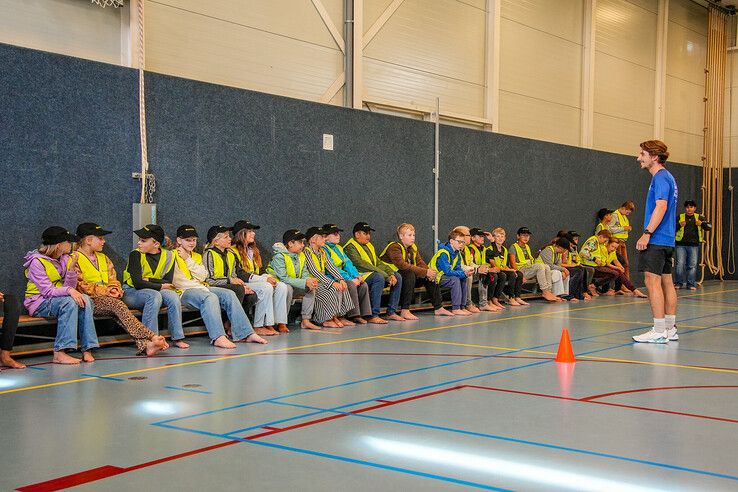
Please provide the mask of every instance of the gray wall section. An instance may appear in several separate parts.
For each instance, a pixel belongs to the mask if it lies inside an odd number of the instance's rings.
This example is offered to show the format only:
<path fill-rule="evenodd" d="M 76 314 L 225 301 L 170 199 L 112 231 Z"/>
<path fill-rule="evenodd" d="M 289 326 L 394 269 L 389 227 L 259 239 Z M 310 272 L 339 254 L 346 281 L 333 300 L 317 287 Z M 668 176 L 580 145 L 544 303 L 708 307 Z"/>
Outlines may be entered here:
<path fill-rule="evenodd" d="M 416 224 L 420 248 L 429 258 L 432 246 L 433 198 L 433 126 L 429 123 L 291 99 L 154 74 L 147 74 L 147 106 L 150 166 L 157 179 L 158 222 L 171 234 L 182 222 L 196 226 L 204 238 L 208 226 L 247 218 L 263 226 L 257 238 L 265 250 L 288 228 L 335 222 L 349 231 L 355 222 L 366 220 L 376 228 L 376 244 L 380 246 L 392 237 L 396 225 L 405 221 Z M 109 237 L 108 252 L 121 270 L 131 246 L 131 204 L 138 200 L 138 183 L 130 177 L 139 166 L 137 73 L 129 69 L 0 44 L 0 115 L 0 164 L 2 168 L 0 259 L 0 289 L 19 293 L 23 291 L 22 254 L 36 245 L 44 228 L 55 223 L 73 229 L 79 221 L 95 221 L 116 232 Z M 489 227 L 500 225 L 511 231 L 524 224 L 534 230 L 536 246 L 562 228 L 575 228 L 585 235 L 594 227 L 594 211 L 603 206 L 614 206 L 631 197 L 639 204 L 632 221 L 640 232 L 648 177 L 630 157 L 472 130 L 442 126 L 441 238 L 455 224 Z M 679 182 L 681 198 L 699 190 L 700 169 L 675 163 L 669 167 Z M 322 133 L 334 134 L 335 151 L 322 151 Z"/>

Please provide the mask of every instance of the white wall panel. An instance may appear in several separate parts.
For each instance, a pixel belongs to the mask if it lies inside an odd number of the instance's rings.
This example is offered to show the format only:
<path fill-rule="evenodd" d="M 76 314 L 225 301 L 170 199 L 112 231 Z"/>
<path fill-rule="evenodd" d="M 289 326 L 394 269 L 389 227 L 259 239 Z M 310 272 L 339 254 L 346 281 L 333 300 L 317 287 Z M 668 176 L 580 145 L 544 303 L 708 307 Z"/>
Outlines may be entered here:
<path fill-rule="evenodd" d="M 554 2 L 550 0 L 501 0 L 501 17 L 546 33 L 551 34 L 581 45 L 583 0 L 558 0 Z"/>
<path fill-rule="evenodd" d="M 500 88 L 504 90 L 538 98 L 547 101 L 568 105 L 579 108 L 581 93 L 581 45 L 570 42 L 552 35 L 503 18 L 501 26 L 501 61 Z"/>
<path fill-rule="evenodd" d="M 704 124 L 704 86 L 693 84 L 671 76 L 667 76 L 666 83 L 666 128 L 701 135 Z"/>
<path fill-rule="evenodd" d="M 691 0 L 670 0 L 669 5 L 669 21 L 677 23 L 684 27 L 706 35 L 707 27 L 707 9 Z"/>
<path fill-rule="evenodd" d="M 648 9 L 646 4 L 640 6 L 625 0 L 598 0 L 596 11 L 596 50 L 624 60 L 650 68 L 655 68 L 656 56 L 656 12 Z"/>
<path fill-rule="evenodd" d="M 565 144 L 574 146 L 579 144 L 580 134 L 580 110 L 567 106 L 504 91 L 500 91 L 500 132 L 506 134 Z"/>
<path fill-rule="evenodd" d="M 485 11 L 467 3 L 454 0 L 405 0 L 376 35 L 364 48 L 364 98 L 368 100 L 388 101 L 403 106 L 412 105 L 428 107 L 435 107 L 435 97 L 441 97 L 443 112 L 479 117 L 483 116 L 484 100 L 484 48 L 486 20 Z M 371 11 L 365 17 L 364 27 L 365 33 L 389 4 L 385 1 L 367 0 L 365 4 L 365 11 Z"/>
<path fill-rule="evenodd" d="M 629 155 L 633 155 L 634 159 L 634 166 L 636 166 L 635 157 L 639 152 L 638 144 L 653 137 L 653 126 L 650 124 L 646 124 L 595 113 L 594 118 L 594 125 L 595 129 L 594 138 L 594 147 L 601 150 Z"/>
<path fill-rule="evenodd" d="M 706 64 L 707 42 L 706 29 L 703 35 L 674 22 L 669 22 L 668 26 L 667 49 L 667 74 L 704 86 L 705 78 L 704 69 Z M 704 20 L 706 26 L 707 21 L 706 16 Z"/>
<path fill-rule="evenodd" d="M 103 8 L 93 5 L 89 1 L 71 0 L 0 0 L 0 42 L 98 61 L 116 64 L 121 64 L 121 10 L 112 8 Z"/>
<path fill-rule="evenodd" d="M 441 111 L 478 117 L 482 117 L 482 105 L 484 88 L 480 85 L 443 77 L 377 60 L 367 59 L 364 66 L 365 79 L 364 83 L 365 99 L 370 101 L 389 102 L 401 106 L 419 106 L 425 108 L 435 108 L 437 96 L 441 98 Z"/>
<path fill-rule="evenodd" d="M 594 112 L 647 123 L 653 125 L 653 119 L 655 71 L 597 51 L 595 58 L 595 83 Z"/>
<path fill-rule="evenodd" d="M 666 128 L 665 132 L 664 139 L 668 146 L 670 154 L 670 161 L 702 166 L 701 157 L 703 154 L 703 144 L 704 140 L 702 136 L 678 131 Z"/>
<path fill-rule="evenodd" d="M 318 100 L 343 69 L 342 51 L 318 44 L 307 42 L 187 11 L 148 0 L 146 11 L 146 68 L 152 71 L 221 84 L 311 100 Z M 316 13 L 312 23 L 316 29 L 325 28 Z"/>

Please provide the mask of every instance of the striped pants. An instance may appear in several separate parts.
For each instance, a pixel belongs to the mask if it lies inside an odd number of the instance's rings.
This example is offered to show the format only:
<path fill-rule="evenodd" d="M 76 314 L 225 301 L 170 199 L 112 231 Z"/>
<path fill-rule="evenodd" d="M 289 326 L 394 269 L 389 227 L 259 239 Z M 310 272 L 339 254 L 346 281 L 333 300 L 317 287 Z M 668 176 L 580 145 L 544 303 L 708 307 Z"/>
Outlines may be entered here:
<path fill-rule="evenodd" d="M 319 284 L 315 291 L 315 304 L 313 314 L 313 320 L 317 323 L 322 323 L 337 316 L 340 317 L 346 315 L 346 313 L 355 308 L 348 289 L 340 293 L 332 287 L 332 284 Z"/>

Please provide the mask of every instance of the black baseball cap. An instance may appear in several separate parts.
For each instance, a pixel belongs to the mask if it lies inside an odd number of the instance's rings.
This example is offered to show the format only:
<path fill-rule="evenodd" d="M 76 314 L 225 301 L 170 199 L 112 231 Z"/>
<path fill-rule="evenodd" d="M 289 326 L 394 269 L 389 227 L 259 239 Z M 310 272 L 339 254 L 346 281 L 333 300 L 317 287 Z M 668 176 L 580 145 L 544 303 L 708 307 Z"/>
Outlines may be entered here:
<path fill-rule="evenodd" d="M 308 240 L 312 237 L 316 235 L 325 235 L 328 233 L 321 227 L 312 227 L 308 228 L 305 234 L 305 239 Z"/>
<path fill-rule="evenodd" d="M 578 232 L 574 230 L 571 230 L 567 232 L 567 235 L 573 237 L 581 237 L 581 236 Z"/>
<path fill-rule="evenodd" d="M 325 234 L 331 234 L 341 232 L 343 232 L 343 229 L 341 229 L 335 224 L 325 224 L 322 226 L 322 230 L 323 230 Z"/>
<path fill-rule="evenodd" d="M 554 241 L 554 245 L 558 246 L 568 251 L 571 247 L 571 242 L 565 237 L 559 237 Z"/>
<path fill-rule="evenodd" d="M 355 224 L 353 228 L 353 233 L 360 231 L 367 233 L 372 232 L 370 231 L 375 231 L 375 229 L 371 228 L 369 224 L 365 222 L 360 222 L 356 224 Z"/>
<path fill-rule="evenodd" d="M 611 210 L 613 209 L 603 208 L 597 212 L 597 216 L 598 220 L 602 220 L 606 215 L 611 214 L 615 211 Z"/>
<path fill-rule="evenodd" d="M 483 231 L 483 229 L 474 227 L 476 228 L 470 228 L 470 236 L 483 236 L 485 235 L 485 231 Z"/>
<path fill-rule="evenodd" d="M 208 229 L 207 236 L 207 242 L 210 243 L 219 233 L 228 232 L 233 228 L 222 225 L 216 225 Z"/>
<path fill-rule="evenodd" d="M 136 235 L 143 239 L 153 238 L 154 239 L 161 244 L 163 244 L 165 239 L 165 234 L 163 228 L 158 225 L 153 224 L 149 224 L 138 230 L 133 231 Z"/>
<path fill-rule="evenodd" d="M 190 225 L 181 225 L 177 230 L 176 237 L 183 238 L 199 237 L 198 233 L 194 227 Z"/>
<path fill-rule="evenodd" d="M 291 229 L 286 231 L 283 235 L 282 242 L 285 247 L 287 246 L 290 241 L 300 241 L 305 239 L 305 235 L 298 229 Z"/>
<path fill-rule="evenodd" d="M 532 235 L 532 233 L 529 228 L 526 227 L 522 227 L 517 230 L 517 235 L 526 234 Z"/>
<path fill-rule="evenodd" d="M 100 225 L 93 223 L 83 223 L 78 225 L 76 231 L 76 237 L 81 238 L 91 235 L 101 237 L 106 235 L 112 233 L 112 231 L 104 230 Z"/>
<path fill-rule="evenodd" d="M 78 240 L 77 236 L 73 235 L 66 229 L 62 227 L 58 226 L 51 226 L 43 231 L 42 236 L 42 245 L 53 245 L 61 243 L 67 241 L 71 242 L 75 242 Z"/>
<path fill-rule="evenodd" d="M 248 230 L 256 230 L 261 229 L 259 225 L 252 224 L 249 220 L 240 220 L 233 225 L 232 230 L 234 235 L 240 231 L 245 229 Z"/>

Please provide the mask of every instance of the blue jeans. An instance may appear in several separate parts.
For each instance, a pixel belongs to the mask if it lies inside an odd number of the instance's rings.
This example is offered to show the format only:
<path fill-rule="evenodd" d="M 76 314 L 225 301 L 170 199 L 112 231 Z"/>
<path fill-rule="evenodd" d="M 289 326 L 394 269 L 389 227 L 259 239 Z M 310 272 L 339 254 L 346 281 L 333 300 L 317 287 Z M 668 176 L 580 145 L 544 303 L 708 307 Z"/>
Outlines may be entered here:
<path fill-rule="evenodd" d="M 381 298 L 385 283 L 383 276 L 377 272 L 374 272 L 366 278 L 365 281 L 369 290 L 370 301 L 372 314 L 375 317 L 379 315 L 381 304 Z"/>
<path fill-rule="evenodd" d="M 211 341 L 225 335 L 221 314 L 221 308 L 226 312 L 230 321 L 234 341 L 242 340 L 253 333 L 253 329 L 237 296 L 232 290 L 209 286 L 208 290 L 195 288 L 185 290 L 181 297 L 182 304 L 199 310 Z"/>
<path fill-rule="evenodd" d="M 165 289 L 158 291 L 151 289 L 136 289 L 123 284 L 124 295 L 122 299 L 127 306 L 132 309 L 138 309 L 142 311 L 142 323 L 152 331 L 158 334 L 158 318 L 162 303 L 167 309 L 168 327 L 170 335 L 173 341 L 184 339 L 184 333 L 182 323 L 181 304 L 179 296 L 175 291 Z"/>
<path fill-rule="evenodd" d="M 57 318 L 57 328 L 54 348 L 54 352 L 77 348 L 77 337 L 78 331 L 82 351 L 86 351 L 99 346 L 95 329 L 93 314 L 94 307 L 92 299 L 88 295 L 83 295 L 86 302 L 86 308 L 80 308 L 71 296 L 55 297 L 44 300 L 34 314 L 39 317 L 52 318 Z"/>
<path fill-rule="evenodd" d="M 685 279 L 688 287 L 696 287 L 696 277 L 699 252 L 699 246 L 687 246 L 677 245 L 675 249 L 676 265 L 674 280 L 675 285 L 683 286 Z M 686 279 L 685 276 L 685 266 L 686 268 Z"/>

